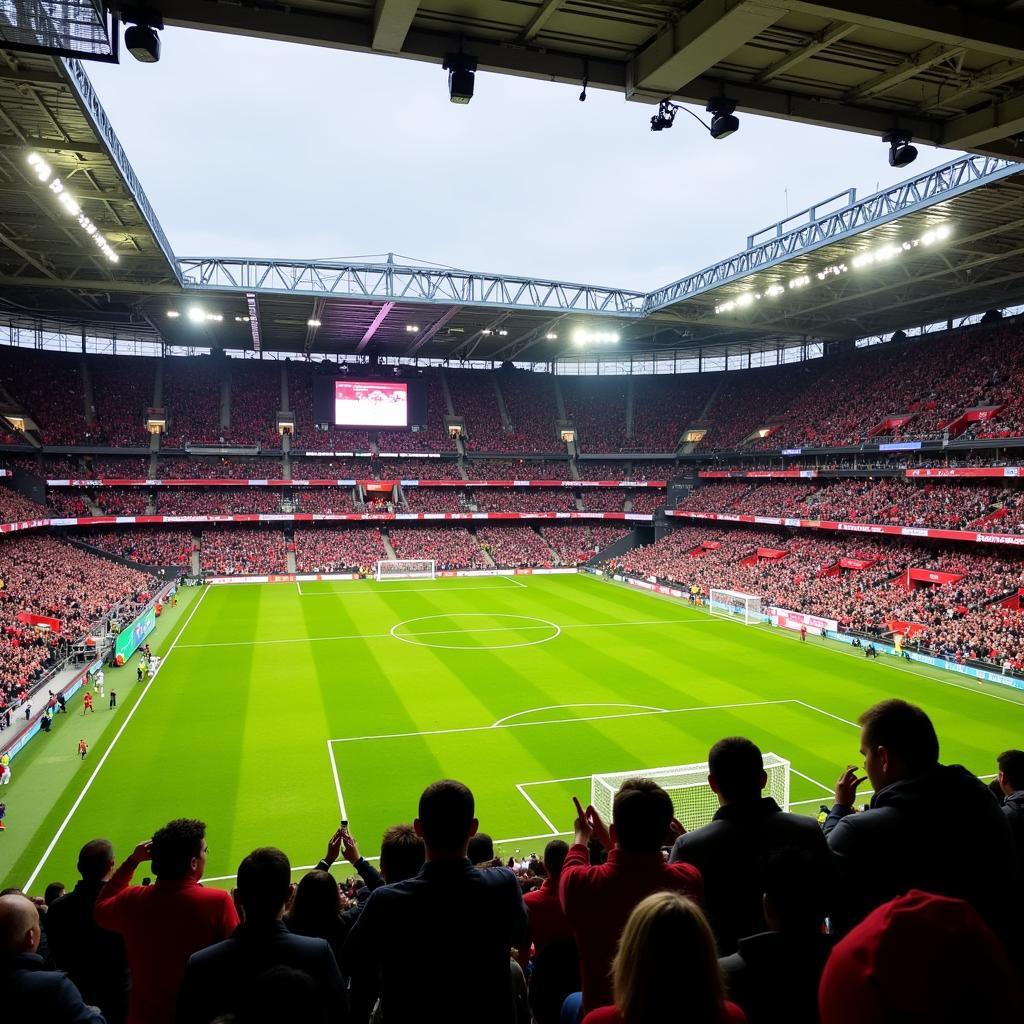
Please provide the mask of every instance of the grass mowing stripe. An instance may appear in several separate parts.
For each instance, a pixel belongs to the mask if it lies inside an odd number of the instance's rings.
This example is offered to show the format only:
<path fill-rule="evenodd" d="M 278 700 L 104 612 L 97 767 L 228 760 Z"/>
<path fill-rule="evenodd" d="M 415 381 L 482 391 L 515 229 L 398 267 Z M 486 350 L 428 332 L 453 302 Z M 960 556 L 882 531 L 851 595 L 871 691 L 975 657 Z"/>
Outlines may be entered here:
<path fill-rule="evenodd" d="M 176 636 L 140 695 L 131 708 L 76 799 L 23 887 L 27 893 L 31 888 L 46 862 L 115 746 L 163 668 L 181 636 L 205 598 L 209 590 L 204 590 L 183 622 Z"/>

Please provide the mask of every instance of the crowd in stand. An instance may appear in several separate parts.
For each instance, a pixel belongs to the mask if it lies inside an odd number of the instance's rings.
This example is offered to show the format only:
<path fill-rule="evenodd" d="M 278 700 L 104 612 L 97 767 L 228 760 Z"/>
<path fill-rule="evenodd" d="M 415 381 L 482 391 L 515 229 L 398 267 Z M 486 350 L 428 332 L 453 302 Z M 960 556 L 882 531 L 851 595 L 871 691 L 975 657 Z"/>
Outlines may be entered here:
<path fill-rule="evenodd" d="M 146 409 L 153 407 L 156 360 L 151 358 L 127 357 L 107 355 L 90 355 L 86 357 L 91 380 L 95 410 L 103 440 L 110 445 L 139 447 L 148 446 L 149 437 L 145 430 Z"/>
<path fill-rule="evenodd" d="M 631 502 L 630 512 L 641 514 L 652 514 L 658 509 L 666 505 L 666 491 L 658 489 L 636 490 L 626 492 L 627 496 Z"/>
<path fill-rule="evenodd" d="M 283 573 L 287 568 L 284 536 L 280 530 L 258 527 L 234 526 L 229 529 L 204 530 L 201 539 L 201 566 L 203 571 L 218 575 L 257 575 Z"/>
<path fill-rule="evenodd" d="M 763 603 L 834 619 L 845 629 L 878 634 L 900 633 L 951 660 L 988 660 L 1000 669 L 1024 667 L 1024 615 L 1014 597 L 1024 578 L 1024 560 L 1018 552 L 927 547 L 915 542 L 789 534 L 784 531 L 686 527 L 613 560 L 611 567 L 631 574 L 662 579 L 686 587 L 697 585 L 705 595 L 714 587 L 761 595 Z M 940 584 L 910 580 L 908 569 L 932 570 L 964 577 Z M 843 557 L 869 563 L 863 568 L 840 568 Z"/>
<path fill-rule="evenodd" d="M 443 388 L 440 377 L 436 372 L 425 372 L 423 378 L 426 382 L 427 404 L 426 424 L 416 431 L 393 432 L 381 431 L 377 438 L 378 452 L 413 452 L 424 451 L 451 452 L 454 446 L 444 422 L 446 410 Z"/>
<path fill-rule="evenodd" d="M 28 689 L 45 671 L 65 646 L 82 640 L 90 625 L 121 604 L 133 615 L 142 596 L 148 593 L 153 581 L 147 574 L 116 564 L 51 537 L 36 535 L 15 535 L 0 543 L 0 604 L 0 702 L 9 703 L 13 697 Z M 21 613 L 59 619 L 59 629 L 43 630 L 18 618 Z"/>
<path fill-rule="evenodd" d="M 624 508 L 624 502 L 629 498 L 633 498 L 638 492 L 625 490 L 620 488 L 586 488 L 578 492 L 582 501 L 583 509 L 589 511 L 622 512 Z"/>
<path fill-rule="evenodd" d="M 207 488 L 175 487 L 163 487 L 156 490 L 156 505 L 158 514 L 185 515 L 266 513 L 276 513 L 281 510 L 282 492 L 281 488 L 255 487 L 231 487 L 220 486 Z"/>
<path fill-rule="evenodd" d="M 296 527 L 294 534 L 294 544 L 296 568 L 299 573 L 371 572 L 378 561 L 388 558 L 379 529 L 369 527 L 341 528 L 336 529 L 305 527 Z"/>
<path fill-rule="evenodd" d="M 156 479 L 282 479 L 281 459 L 271 458 L 256 460 L 244 460 L 217 458 L 162 458 L 157 462 Z"/>
<path fill-rule="evenodd" d="M 210 356 L 169 359 L 164 364 L 162 401 L 167 417 L 167 429 L 160 442 L 166 447 L 180 447 L 186 444 L 215 443 L 225 439 L 227 428 L 221 426 L 221 402 L 222 386 L 228 372 L 226 361 Z"/>
<path fill-rule="evenodd" d="M 616 376 L 591 378 L 566 376 L 559 380 L 567 415 L 576 431 L 578 450 L 585 452 L 612 452 L 620 450 L 623 444 L 622 429 L 626 421 L 628 378 Z M 616 477 L 614 473 L 608 477 L 597 477 L 601 479 Z"/>
<path fill-rule="evenodd" d="M 90 530 L 79 535 L 78 539 L 91 546 L 138 563 L 156 566 L 175 566 L 189 568 L 193 542 L 191 533 L 185 530 L 156 527 L 125 530 Z"/>
<path fill-rule="evenodd" d="M 1022 1013 L 1019 928 L 1024 850 L 1024 751 L 992 752 L 993 786 L 940 759 L 940 739 L 924 710 L 893 698 L 866 709 L 857 719 L 865 768 L 841 771 L 823 821 L 786 812 L 769 795 L 762 751 L 742 735 L 720 739 L 708 752 L 708 786 L 719 807 L 711 820 L 684 828 L 677 819 L 672 796 L 649 778 L 625 779 L 616 791 L 608 817 L 576 800 L 570 844 L 554 837 L 539 856 L 498 860 L 470 788 L 450 778 L 427 785 L 407 823 L 387 828 L 373 866 L 345 824 L 328 839 L 324 857 L 294 885 L 288 854 L 274 847 L 258 847 L 240 861 L 233 892 L 202 885 L 209 844 L 230 843 L 195 819 L 176 819 L 143 840 L 118 863 L 112 844 L 100 837 L 80 848 L 78 884 L 68 893 L 57 883 L 35 902 L 16 889 L 0 895 L 0 956 L 5 1010 L 15 1020 L 45 1020 L 49 1024 L 241 1024 L 366 1024 L 371 1021 L 443 1020 L 452 1024 L 554 1024 L 559 1021 L 587 1024 L 867 1024 L 1016 1024 Z M 341 856 L 355 876 L 341 883 L 329 872 Z M 869 806 L 858 811 L 865 781 L 873 788 Z"/>
<path fill-rule="evenodd" d="M 316 514 L 351 514 L 355 512 L 354 489 L 345 487 L 300 487 L 292 491 L 298 512 Z"/>
<path fill-rule="evenodd" d="M 141 515 L 146 514 L 147 508 L 154 499 L 154 492 L 145 487 L 105 487 L 96 489 L 90 493 L 95 504 L 100 508 L 102 513 L 110 515 Z M 58 492 L 50 491 L 51 495 Z"/>
<path fill-rule="evenodd" d="M 281 441 L 276 424 L 276 416 L 281 407 L 281 363 L 273 361 L 231 359 L 229 363 L 230 397 L 230 426 L 223 428 L 223 436 L 228 443 L 245 444 L 258 444 L 262 447 L 280 448 Z M 279 470 L 275 470 L 273 476 L 279 475 Z"/>
<path fill-rule="evenodd" d="M 505 460 L 467 459 L 464 464 L 467 477 L 472 480 L 569 480 L 573 479 L 569 463 L 561 460 Z"/>
<path fill-rule="evenodd" d="M 550 525 L 546 524 L 540 529 L 547 543 L 555 550 L 561 564 L 570 566 L 582 564 L 590 559 L 596 552 L 596 546 L 590 531 L 586 526 L 571 524 L 562 524 Z"/>
<path fill-rule="evenodd" d="M 620 440 L 619 450 L 675 452 L 686 429 L 697 425 L 703 410 L 718 386 L 718 378 L 700 373 L 684 387 L 679 387 L 679 379 L 668 376 L 638 376 L 634 382 L 632 434 Z M 584 451 L 617 450 L 613 448 L 598 448 L 584 440 Z M 625 434 L 625 420 L 619 429 Z"/>
<path fill-rule="evenodd" d="M 47 499 L 55 514 L 61 517 L 78 517 L 87 516 L 92 514 L 81 492 L 53 489 L 48 494 Z"/>
<path fill-rule="evenodd" d="M 403 494 L 409 511 L 417 513 L 451 513 L 466 512 L 469 508 L 465 491 L 452 487 L 439 488 L 419 487 L 403 487 Z"/>
<path fill-rule="evenodd" d="M 382 463 L 365 459 L 345 459 L 301 457 L 291 457 L 291 478 L 296 479 L 322 479 L 333 480 L 342 479 L 347 480 L 374 479 L 383 475 L 388 477 L 393 471 L 390 465 L 384 471 Z"/>
<path fill-rule="evenodd" d="M 489 565 L 476 539 L 468 530 L 460 528 L 402 527 L 391 526 L 387 532 L 396 555 L 400 559 L 430 559 L 434 561 L 438 570 L 475 569 L 486 569 Z"/>
<path fill-rule="evenodd" d="M 49 516 L 49 510 L 29 500 L 10 488 L 0 485 L 0 521 L 7 522 L 45 518 Z"/>
<path fill-rule="evenodd" d="M 531 526 L 481 526 L 477 532 L 478 539 L 483 548 L 488 552 L 496 565 L 507 568 L 551 566 L 554 561 L 553 553 L 543 538 Z"/>
<path fill-rule="evenodd" d="M 575 493 L 569 488 L 547 488 L 500 487 L 496 488 L 473 488 L 470 493 L 470 498 L 480 512 L 552 512 L 577 510 Z"/>
<path fill-rule="evenodd" d="M 1024 521 L 1024 490 L 1018 487 L 975 481 L 910 480 L 898 477 L 870 479 L 830 479 L 780 481 L 738 480 L 708 482 L 692 491 L 678 506 L 681 510 L 782 516 L 822 520 L 932 527 L 942 529 L 984 528 L 997 532 L 1020 532 Z"/>

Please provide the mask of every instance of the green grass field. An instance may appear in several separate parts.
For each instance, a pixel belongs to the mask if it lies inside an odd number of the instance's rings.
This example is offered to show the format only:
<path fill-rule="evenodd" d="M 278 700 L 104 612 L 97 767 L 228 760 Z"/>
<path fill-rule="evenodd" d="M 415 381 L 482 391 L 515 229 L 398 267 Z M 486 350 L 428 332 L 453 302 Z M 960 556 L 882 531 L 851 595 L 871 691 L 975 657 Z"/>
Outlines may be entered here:
<path fill-rule="evenodd" d="M 923 705 L 937 724 L 944 758 L 989 775 L 997 752 L 1021 742 L 1024 708 L 1016 691 L 890 660 L 873 663 L 837 643 L 799 642 L 795 634 L 747 626 L 588 576 L 536 577 L 222 586 L 187 594 L 175 618 L 162 623 L 156 645 L 167 658 L 150 687 L 136 687 L 105 720 L 83 719 L 79 697 L 55 729 L 15 761 L 7 832 L 0 836 L 0 875 L 8 886 L 74 880 L 77 850 L 87 839 L 106 835 L 122 856 L 171 817 L 196 816 L 208 821 L 208 878 L 227 885 L 241 858 L 256 845 L 280 845 L 297 867 L 315 864 L 343 812 L 366 853 L 374 853 L 385 826 L 414 818 L 418 794 L 426 783 L 446 775 L 464 780 L 475 791 L 481 827 L 511 850 L 540 850 L 548 836 L 571 828 L 573 794 L 587 798 L 590 774 L 702 761 L 713 740 L 740 733 L 793 762 L 791 798 L 798 809 L 816 812 L 842 767 L 858 759 L 856 716 L 871 703 L 894 694 Z M 95 729 L 96 741 L 84 764 L 73 755 L 79 729 Z M 115 675 L 120 694 L 134 677 L 134 663 Z"/>

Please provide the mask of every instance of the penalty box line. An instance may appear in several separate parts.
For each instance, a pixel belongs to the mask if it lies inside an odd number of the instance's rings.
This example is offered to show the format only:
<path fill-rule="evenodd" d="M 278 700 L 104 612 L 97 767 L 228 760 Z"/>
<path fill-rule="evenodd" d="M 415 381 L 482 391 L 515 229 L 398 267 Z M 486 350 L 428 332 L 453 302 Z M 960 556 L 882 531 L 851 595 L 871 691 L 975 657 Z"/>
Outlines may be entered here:
<path fill-rule="evenodd" d="M 296 581 L 299 596 L 304 598 L 317 597 L 331 597 L 337 599 L 350 599 L 364 597 L 379 597 L 384 593 L 429 593 L 434 592 L 447 594 L 475 591 L 501 591 L 521 588 L 528 589 L 526 585 L 510 577 L 495 577 L 493 578 L 506 580 L 513 585 L 493 586 L 446 587 L 419 587 L 415 588 L 403 587 L 399 588 L 389 587 L 387 591 L 367 590 L 351 593 L 340 591 L 314 592 L 305 592 L 301 589 L 302 585 L 301 581 Z M 312 582 L 331 582 L 329 581 L 308 581 Z"/>

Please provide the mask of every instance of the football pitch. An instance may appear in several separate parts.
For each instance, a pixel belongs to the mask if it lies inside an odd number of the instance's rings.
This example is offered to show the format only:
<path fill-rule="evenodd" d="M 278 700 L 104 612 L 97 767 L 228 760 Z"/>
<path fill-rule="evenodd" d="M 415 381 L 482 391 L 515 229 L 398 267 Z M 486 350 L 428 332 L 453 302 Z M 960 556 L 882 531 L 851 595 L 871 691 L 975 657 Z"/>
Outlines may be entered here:
<path fill-rule="evenodd" d="M 188 815 L 208 822 L 208 881 L 228 886 L 241 858 L 258 845 L 284 848 L 297 869 L 317 863 L 340 818 L 346 817 L 365 854 L 375 854 L 385 826 L 413 819 L 423 786 L 441 776 L 462 779 L 475 791 L 481 828 L 501 842 L 502 853 L 540 851 L 548 838 L 572 828 L 572 795 L 588 800 L 591 774 L 702 762 L 716 739 L 741 733 L 790 762 L 793 809 L 815 813 L 845 765 L 859 762 L 857 716 L 865 707 L 895 695 L 925 706 L 938 728 L 944 758 L 990 777 L 998 752 L 1021 743 L 1024 707 L 1016 691 L 889 659 L 869 662 L 850 648 L 708 615 L 683 604 L 582 575 L 259 584 L 204 587 L 158 643 L 164 659 L 154 679 L 131 694 L 35 830 L 1 872 L 9 886 L 74 880 L 77 851 L 91 837 L 110 837 L 120 858 L 169 819 Z M 80 696 L 72 706 L 66 727 L 82 721 Z M 33 784 L 16 772 L 10 791 Z M 134 675 L 135 661 L 116 676 Z"/>

